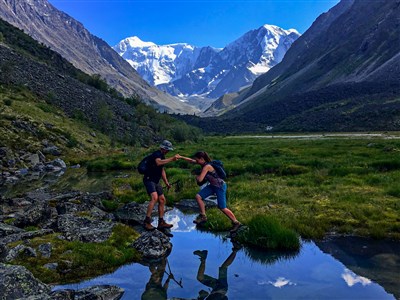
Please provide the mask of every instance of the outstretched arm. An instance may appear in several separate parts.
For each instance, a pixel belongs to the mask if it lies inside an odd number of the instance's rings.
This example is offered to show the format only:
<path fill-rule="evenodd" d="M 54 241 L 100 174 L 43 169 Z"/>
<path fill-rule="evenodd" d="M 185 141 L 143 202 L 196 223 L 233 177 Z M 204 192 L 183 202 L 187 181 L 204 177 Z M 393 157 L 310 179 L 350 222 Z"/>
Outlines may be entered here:
<path fill-rule="evenodd" d="M 177 158 L 180 159 L 182 159 L 188 162 L 192 163 L 196 163 L 196 159 L 195 161 L 194 159 L 179 155 L 180 154 L 177 154 Z"/>
<path fill-rule="evenodd" d="M 177 156 L 180 154 L 176 154 L 176 155 L 166 159 L 157 158 L 155 161 L 157 166 L 162 166 L 170 162 L 175 161 L 179 158 Z"/>

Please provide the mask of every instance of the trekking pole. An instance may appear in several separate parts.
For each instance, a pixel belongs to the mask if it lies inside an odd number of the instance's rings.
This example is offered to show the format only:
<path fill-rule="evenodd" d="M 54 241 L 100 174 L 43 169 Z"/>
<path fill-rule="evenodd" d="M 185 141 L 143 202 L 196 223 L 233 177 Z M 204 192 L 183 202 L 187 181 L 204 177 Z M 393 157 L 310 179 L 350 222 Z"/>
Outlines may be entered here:
<path fill-rule="evenodd" d="M 170 267 L 169 262 L 170 261 L 166 260 L 167 261 L 167 265 L 169 270 L 169 274 L 166 270 L 165 272 L 169 277 L 172 273 L 172 280 L 178 285 L 182 288 L 183 288 L 182 279 L 182 277 L 179 282 L 177 281 L 173 275 Z"/>
<path fill-rule="evenodd" d="M 170 186 L 177 184 L 181 183 L 180 182 L 180 180 L 177 180 L 169 184 L 172 185 Z M 167 186 L 163 187 L 167 189 L 167 191 L 169 191 L 169 188 Z"/>

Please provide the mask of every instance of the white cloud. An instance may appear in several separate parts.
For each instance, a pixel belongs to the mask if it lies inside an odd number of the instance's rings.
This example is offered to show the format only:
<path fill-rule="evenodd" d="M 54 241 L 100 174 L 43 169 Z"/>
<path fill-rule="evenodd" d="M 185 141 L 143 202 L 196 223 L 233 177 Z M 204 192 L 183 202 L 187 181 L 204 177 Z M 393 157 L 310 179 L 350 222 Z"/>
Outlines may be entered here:
<path fill-rule="evenodd" d="M 364 286 L 370 285 L 372 282 L 367 278 L 360 276 L 357 275 L 351 271 L 347 269 L 345 269 L 344 272 L 341 277 L 342 277 L 348 286 L 351 287 L 359 283 L 363 285 Z"/>

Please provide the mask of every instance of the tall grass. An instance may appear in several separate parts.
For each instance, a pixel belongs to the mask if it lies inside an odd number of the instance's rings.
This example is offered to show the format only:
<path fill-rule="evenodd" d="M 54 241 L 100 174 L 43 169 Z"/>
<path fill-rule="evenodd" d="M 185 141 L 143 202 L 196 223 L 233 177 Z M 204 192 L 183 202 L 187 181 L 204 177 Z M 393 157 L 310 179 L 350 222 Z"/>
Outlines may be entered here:
<path fill-rule="evenodd" d="M 293 231 L 282 226 L 274 217 L 263 215 L 256 215 L 247 223 L 248 230 L 239 232 L 238 240 L 243 243 L 253 245 L 257 247 L 265 249 L 288 250 L 299 250 L 300 246 L 299 236 Z"/>

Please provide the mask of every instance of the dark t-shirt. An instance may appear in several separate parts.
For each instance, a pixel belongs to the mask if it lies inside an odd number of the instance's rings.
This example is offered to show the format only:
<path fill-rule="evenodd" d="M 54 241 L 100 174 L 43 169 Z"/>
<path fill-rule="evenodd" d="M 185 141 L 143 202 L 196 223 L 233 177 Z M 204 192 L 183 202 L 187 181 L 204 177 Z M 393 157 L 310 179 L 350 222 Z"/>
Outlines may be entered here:
<path fill-rule="evenodd" d="M 165 155 L 160 151 L 162 150 L 156 150 L 158 151 L 153 152 L 151 156 L 152 156 L 151 160 L 152 162 L 149 167 L 149 169 L 147 173 L 144 177 L 144 180 L 149 180 L 157 183 L 161 180 L 163 166 L 157 166 L 156 161 L 157 158 L 159 158 L 163 160 L 165 159 Z"/>

